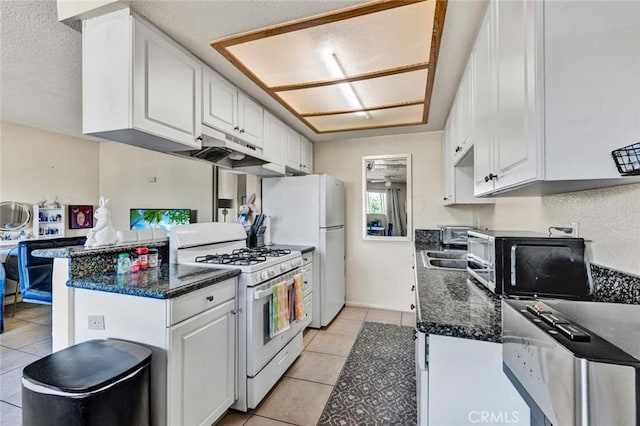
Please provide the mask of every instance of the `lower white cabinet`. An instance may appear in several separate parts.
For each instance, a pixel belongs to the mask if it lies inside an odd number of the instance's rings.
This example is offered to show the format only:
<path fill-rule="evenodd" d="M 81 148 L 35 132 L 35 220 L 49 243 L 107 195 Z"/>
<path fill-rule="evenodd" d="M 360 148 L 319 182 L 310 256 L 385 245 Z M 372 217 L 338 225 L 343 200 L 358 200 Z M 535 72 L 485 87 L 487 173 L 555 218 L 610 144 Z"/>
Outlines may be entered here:
<path fill-rule="evenodd" d="M 73 289 L 73 337 L 71 341 L 75 343 L 93 339 L 116 338 L 140 343 L 152 349 L 151 374 L 151 419 L 154 426 L 183 426 L 210 425 L 215 423 L 236 400 L 236 321 L 236 301 L 237 279 L 233 278 L 171 299 L 158 299 L 82 289 Z M 102 317 L 104 330 L 89 329 L 88 320 L 92 315 Z M 140 272 L 138 276 L 141 280 L 148 272 Z"/>
<path fill-rule="evenodd" d="M 223 415 L 236 399 L 235 390 L 235 301 L 231 300 L 180 323 L 170 328 L 168 368 L 168 400 L 171 405 L 169 409 L 171 416 L 169 424 L 182 425 L 210 425 Z"/>
<path fill-rule="evenodd" d="M 418 404 L 421 415 L 419 425 L 429 425 L 433 426 L 454 425 L 460 426 L 482 424 L 504 424 L 526 426 L 530 425 L 530 409 L 502 370 L 502 348 L 500 343 L 482 341 L 436 335 L 429 335 L 425 348 L 427 355 L 426 368 L 429 372 L 423 376 L 428 382 L 428 388 L 424 388 L 424 383 L 420 384 L 423 392 L 419 398 Z"/>

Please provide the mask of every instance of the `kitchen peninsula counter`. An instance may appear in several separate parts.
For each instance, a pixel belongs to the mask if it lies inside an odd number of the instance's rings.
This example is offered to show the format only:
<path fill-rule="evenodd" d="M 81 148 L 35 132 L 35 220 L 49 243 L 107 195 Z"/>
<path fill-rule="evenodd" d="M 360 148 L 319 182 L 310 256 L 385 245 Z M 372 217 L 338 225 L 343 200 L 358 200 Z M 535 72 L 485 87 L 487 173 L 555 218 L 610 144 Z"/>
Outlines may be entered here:
<path fill-rule="evenodd" d="M 70 280 L 66 285 L 69 287 L 100 291 L 159 299 L 168 299 L 177 297 L 205 287 L 211 286 L 237 276 L 242 272 L 238 269 L 221 269 L 173 264 L 164 264 L 157 268 L 150 268 L 142 271 L 120 275 L 113 273 L 90 275 Z"/>
<path fill-rule="evenodd" d="M 168 240 L 151 240 L 133 243 L 93 248 L 86 248 L 82 246 L 74 246 L 37 250 L 33 250 L 32 255 L 36 257 L 53 258 L 52 289 L 52 320 L 53 350 L 57 351 L 75 343 L 74 332 L 76 327 L 75 308 L 76 289 L 100 291 L 156 299 L 168 299 L 178 297 L 205 287 L 219 283 L 239 275 L 240 271 L 181 265 L 168 265 Z M 131 252 L 140 246 L 144 246 L 158 249 L 161 267 L 122 275 L 116 275 L 117 254 Z"/>
<path fill-rule="evenodd" d="M 501 299 L 488 291 L 479 283 L 469 276 L 467 271 L 457 271 L 433 269 L 425 267 L 422 261 L 421 250 L 442 250 L 438 243 L 428 243 L 416 242 L 414 256 L 415 268 L 417 312 L 416 329 L 422 333 L 501 343 L 502 339 L 501 314 Z"/>

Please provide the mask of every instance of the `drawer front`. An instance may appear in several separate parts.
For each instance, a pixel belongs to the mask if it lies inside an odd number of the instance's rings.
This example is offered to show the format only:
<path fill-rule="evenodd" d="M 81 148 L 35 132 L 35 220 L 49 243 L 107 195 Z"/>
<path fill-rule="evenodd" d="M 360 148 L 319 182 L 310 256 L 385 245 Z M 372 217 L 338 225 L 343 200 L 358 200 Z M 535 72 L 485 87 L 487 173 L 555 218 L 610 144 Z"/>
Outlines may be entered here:
<path fill-rule="evenodd" d="M 216 306 L 222 303 L 235 298 L 236 294 L 236 277 L 228 280 L 197 290 L 174 299 L 170 299 L 168 305 L 167 326 L 171 326 Z"/>
<path fill-rule="evenodd" d="M 313 259 L 313 251 L 309 252 L 307 252 L 302 254 L 303 267 L 304 266 L 308 265 L 311 266 Z"/>

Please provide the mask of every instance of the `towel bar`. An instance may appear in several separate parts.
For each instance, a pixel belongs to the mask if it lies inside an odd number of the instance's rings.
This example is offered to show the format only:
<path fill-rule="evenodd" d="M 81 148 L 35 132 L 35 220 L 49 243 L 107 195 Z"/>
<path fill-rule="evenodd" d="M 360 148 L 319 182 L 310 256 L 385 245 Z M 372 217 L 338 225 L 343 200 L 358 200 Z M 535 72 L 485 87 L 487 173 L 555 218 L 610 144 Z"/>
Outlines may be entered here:
<path fill-rule="evenodd" d="M 254 299 L 259 299 L 272 295 L 273 291 L 273 289 L 272 291 L 274 285 L 271 285 L 268 289 L 256 291 L 254 293 Z M 294 284 L 294 279 L 285 280 L 286 286 L 290 286 Z"/>

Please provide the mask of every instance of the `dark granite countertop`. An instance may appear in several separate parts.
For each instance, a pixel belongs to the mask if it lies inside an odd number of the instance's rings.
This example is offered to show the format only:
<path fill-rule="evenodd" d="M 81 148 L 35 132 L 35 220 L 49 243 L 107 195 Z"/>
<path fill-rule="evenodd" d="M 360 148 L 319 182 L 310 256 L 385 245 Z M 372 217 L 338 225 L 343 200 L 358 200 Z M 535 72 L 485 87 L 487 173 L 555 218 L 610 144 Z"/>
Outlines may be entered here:
<path fill-rule="evenodd" d="M 73 279 L 67 282 L 68 287 L 116 293 L 150 298 L 163 299 L 173 298 L 226 280 L 237 276 L 241 273 L 239 269 L 220 269 L 173 264 L 164 264 L 157 268 L 152 268 L 142 271 L 120 275 L 114 273 L 91 275 Z"/>
<path fill-rule="evenodd" d="M 288 249 L 294 251 L 299 251 L 302 253 L 310 252 L 315 250 L 314 246 L 295 245 L 281 244 L 274 244 L 270 246 L 267 246 L 274 249 Z"/>
<path fill-rule="evenodd" d="M 501 299 L 485 289 L 465 271 L 454 271 L 425 268 L 419 251 L 429 249 L 441 250 L 440 245 L 416 242 L 415 246 L 416 286 L 416 296 L 418 308 L 416 329 L 423 333 L 502 343 L 501 312 Z"/>
<path fill-rule="evenodd" d="M 130 251 L 142 246 L 152 248 L 165 247 L 168 243 L 168 239 L 162 240 L 151 240 L 100 247 L 85 248 L 84 246 L 71 246 L 46 249 L 33 250 L 32 255 L 36 257 L 51 258 L 69 258 L 108 254 L 117 254 L 123 252 Z"/>

